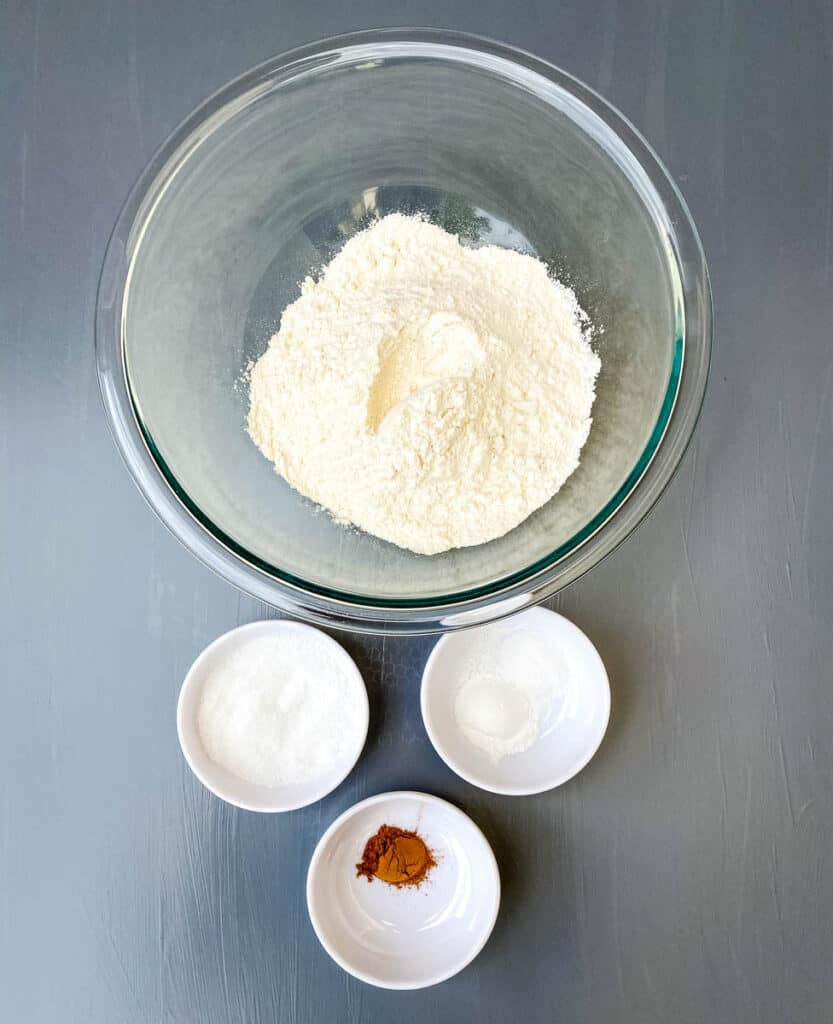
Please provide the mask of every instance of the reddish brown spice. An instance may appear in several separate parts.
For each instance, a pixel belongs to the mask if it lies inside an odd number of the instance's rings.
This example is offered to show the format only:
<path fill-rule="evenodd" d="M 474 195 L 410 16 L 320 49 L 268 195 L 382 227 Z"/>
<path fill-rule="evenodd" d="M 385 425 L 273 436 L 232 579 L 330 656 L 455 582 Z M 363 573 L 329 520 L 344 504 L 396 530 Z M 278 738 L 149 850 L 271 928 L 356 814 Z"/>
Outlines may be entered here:
<path fill-rule="evenodd" d="M 358 876 L 364 876 L 370 882 L 374 877 L 396 887 L 420 885 L 436 862 L 430 850 L 416 832 L 383 824 L 376 833 L 367 840 L 361 861 L 356 866 Z"/>

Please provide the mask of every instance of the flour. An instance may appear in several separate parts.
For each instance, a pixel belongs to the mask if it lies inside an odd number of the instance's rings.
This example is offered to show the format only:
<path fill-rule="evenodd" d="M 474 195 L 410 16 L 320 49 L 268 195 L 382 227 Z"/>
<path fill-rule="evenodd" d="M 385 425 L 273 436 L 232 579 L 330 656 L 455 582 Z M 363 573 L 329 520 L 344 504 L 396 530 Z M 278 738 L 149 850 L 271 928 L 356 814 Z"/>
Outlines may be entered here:
<path fill-rule="evenodd" d="M 585 318 L 571 290 L 548 277 L 546 266 L 529 256 L 491 246 L 469 250 L 442 229 L 415 218 L 391 214 L 350 240 L 316 280 L 306 279 L 300 297 L 284 311 L 279 330 L 251 372 L 248 430 L 255 443 L 292 487 L 327 508 L 336 519 L 416 552 L 428 554 L 489 541 L 511 530 L 552 497 L 578 465 L 580 451 L 588 436 L 599 361 L 589 344 Z"/>

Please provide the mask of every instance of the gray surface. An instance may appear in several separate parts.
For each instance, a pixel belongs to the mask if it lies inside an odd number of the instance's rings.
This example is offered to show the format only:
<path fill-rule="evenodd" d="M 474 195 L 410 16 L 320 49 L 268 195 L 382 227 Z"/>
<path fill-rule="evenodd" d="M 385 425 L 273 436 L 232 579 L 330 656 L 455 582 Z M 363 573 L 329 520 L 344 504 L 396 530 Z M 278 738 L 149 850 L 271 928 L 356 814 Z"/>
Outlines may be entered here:
<path fill-rule="evenodd" d="M 828 1022 L 831 1014 L 833 737 L 833 298 L 833 11 L 823 3 L 675 4 L 438 2 L 283 3 L 279 2 L 6 3 L 2 7 L 0 97 L 0 451 L 2 511 L 0 770 L 0 1020 L 12 1022 L 144 1022 L 450 1020 Z M 352 779 L 319 806 L 278 818 L 238 813 L 208 796 L 185 770 L 174 734 L 174 705 L 180 679 L 197 652 L 216 635 L 265 611 L 210 575 L 169 537 L 144 506 L 110 443 L 96 389 L 91 344 L 95 282 L 107 236 L 125 192 L 155 146 L 206 93 L 273 52 L 334 31 L 396 23 L 436 24 L 482 32 L 530 48 L 598 87 L 644 130 L 681 184 L 703 235 L 713 274 L 717 321 L 713 375 L 699 435 L 670 491 L 640 533 L 557 602 L 597 643 L 613 675 L 614 717 L 608 739 L 591 767 L 560 792 L 522 800 L 492 797 L 458 781 L 432 754 L 418 717 L 417 685 L 430 640 L 346 641 L 366 672 L 374 708 L 370 744 Z M 475 965 L 452 981 L 419 994 L 385 994 L 347 978 L 318 947 L 306 917 L 302 881 L 315 840 L 334 815 L 364 796 L 397 785 L 448 795 L 473 815 L 494 843 L 506 888 L 496 933 Z"/>

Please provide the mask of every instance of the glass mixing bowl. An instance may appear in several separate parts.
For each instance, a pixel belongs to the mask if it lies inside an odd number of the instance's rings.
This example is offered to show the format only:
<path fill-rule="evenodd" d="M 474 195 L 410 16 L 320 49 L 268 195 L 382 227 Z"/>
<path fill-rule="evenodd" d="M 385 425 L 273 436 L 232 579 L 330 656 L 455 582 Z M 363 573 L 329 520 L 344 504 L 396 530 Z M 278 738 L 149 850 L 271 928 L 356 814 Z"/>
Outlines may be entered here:
<path fill-rule="evenodd" d="M 710 290 L 702 248 L 683 201 L 658 159 L 630 124 L 589 88 L 540 59 L 483 39 L 437 32 L 391 30 L 335 38 L 279 56 L 229 84 L 188 118 L 156 155 L 127 200 L 109 244 L 99 288 L 96 328 L 99 377 L 115 439 L 141 491 L 166 525 L 199 558 L 246 592 L 308 620 L 367 631 L 432 632 L 493 619 L 548 596 L 594 565 L 636 527 L 669 482 L 694 428 L 706 384 L 711 336 Z M 591 432 L 578 469 L 554 498 L 508 534 L 487 544 L 421 557 L 336 522 L 284 482 L 247 436 L 245 368 L 264 351 L 285 307 L 350 237 L 377 216 L 394 210 L 421 213 L 473 245 L 494 242 L 536 255 L 573 288 L 597 329 L 594 344 L 602 360 Z"/>

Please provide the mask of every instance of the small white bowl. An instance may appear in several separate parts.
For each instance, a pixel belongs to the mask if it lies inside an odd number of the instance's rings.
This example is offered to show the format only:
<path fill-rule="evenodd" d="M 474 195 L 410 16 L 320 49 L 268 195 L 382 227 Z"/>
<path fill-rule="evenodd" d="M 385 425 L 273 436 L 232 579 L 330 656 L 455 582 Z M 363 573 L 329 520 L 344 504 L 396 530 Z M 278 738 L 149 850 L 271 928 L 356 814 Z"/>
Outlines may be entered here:
<path fill-rule="evenodd" d="M 493 852 L 482 832 L 467 815 L 446 801 L 423 793 L 405 791 L 380 794 L 354 805 L 333 822 L 321 838 L 312 856 L 307 879 L 307 906 L 315 933 L 329 955 L 347 972 L 365 982 L 388 989 L 418 989 L 444 981 L 465 968 L 483 948 L 496 921 L 500 900 L 500 880 Z M 356 865 L 361 861 L 365 843 L 384 824 L 419 832 L 438 861 L 420 886 L 399 888 L 357 876 Z"/>
<path fill-rule="evenodd" d="M 563 784 L 586 766 L 598 749 L 608 726 L 610 710 L 610 691 L 607 673 L 595 647 L 580 629 L 557 613 L 537 607 L 496 623 L 443 636 L 434 647 L 424 669 L 421 690 L 421 709 L 426 731 L 437 753 L 456 774 L 477 787 L 503 795 L 528 795 L 543 792 Z M 557 679 L 556 696 L 534 744 L 524 752 L 507 756 L 496 763 L 465 736 L 456 723 L 454 708 L 456 692 L 467 663 L 476 655 L 481 644 L 514 632 L 513 643 L 520 643 L 525 635 L 542 650 Z"/>
<path fill-rule="evenodd" d="M 180 692 L 177 709 L 177 728 L 180 744 L 187 763 L 198 779 L 213 793 L 225 801 L 243 809 L 260 812 L 280 812 L 293 810 L 316 802 L 337 787 L 352 770 L 364 746 L 369 722 L 369 707 L 366 689 L 358 668 L 344 649 L 325 633 L 310 626 L 287 620 L 265 620 L 236 628 L 219 637 L 200 654 L 187 673 Z M 361 713 L 361 728 L 356 732 L 355 740 L 325 775 L 309 782 L 273 787 L 257 785 L 239 778 L 210 759 L 203 749 L 197 723 L 197 718 L 203 686 L 219 659 L 241 644 L 259 637 L 281 638 L 310 634 L 316 642 L 326 642 L 343 663 L 353 682 L 355 702 Z"/>

